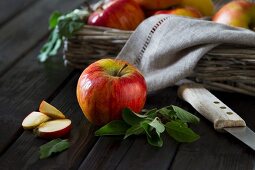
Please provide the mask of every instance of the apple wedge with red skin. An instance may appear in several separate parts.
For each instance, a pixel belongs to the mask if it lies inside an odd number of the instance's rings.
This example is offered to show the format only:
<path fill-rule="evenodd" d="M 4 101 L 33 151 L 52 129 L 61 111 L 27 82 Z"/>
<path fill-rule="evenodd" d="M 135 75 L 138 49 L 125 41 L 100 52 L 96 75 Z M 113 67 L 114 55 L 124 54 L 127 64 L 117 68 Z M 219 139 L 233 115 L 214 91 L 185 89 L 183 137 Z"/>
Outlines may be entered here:
<path fill-rule="evenodd" d="M 124 30 L 134 30 L 145 18 L 144 13 L 140 6 L 135 2 L 132 0 L 112 0 L 105 4 L 100 8 L 97 9 L 97 10 L 90 14 L 87 24 L 89 25 L 106 27 L 119 29 Z"/>
<path fill-rule="evenodd" d="M 38 126 L 42 123 L 47 121 L 51 118 L 50 117 L 40 112 L 32 111 L 34 112 L 32 112 L 23 120 L 22 125 L 24 129 L 33 129 Z"/>
<path fill-rule="evenodd" d="M 63 113 L 53 106 L 45 101 L 42 101 L 39 107 L 39 111 L 54 119 L 64 119 L 65 117 L 65 115 Z"/>
<path fill-rule="evenodd" d="M 38 136 L 44 138 L 52 139 L 61 137 L 65 136 L 70 132 L 71 128 L 71 120 L 67 119 L 60 119 L 56 120 L 53 120 L 45 122 L 41 124 L 36 128 L 34 129 L 34 133 Z"/>
<path fill-rule="evenodd" d="M 94 124 L 99 125 L 103 125 L 113 120 L 121 119 L 121 113 L 124 108 L 128 108 L 132 110 L 137 113 L 141 111 L 145 103 L 146 97 L 147 89 L 144 77 L 136 67 L 122 60 L 114 59 L 102 59 L 93 63 L 86 68 L 81 75 L 78 81 L 77 88 L 77 96 L 78 102 L 85 116 L 88 120 Z"/>

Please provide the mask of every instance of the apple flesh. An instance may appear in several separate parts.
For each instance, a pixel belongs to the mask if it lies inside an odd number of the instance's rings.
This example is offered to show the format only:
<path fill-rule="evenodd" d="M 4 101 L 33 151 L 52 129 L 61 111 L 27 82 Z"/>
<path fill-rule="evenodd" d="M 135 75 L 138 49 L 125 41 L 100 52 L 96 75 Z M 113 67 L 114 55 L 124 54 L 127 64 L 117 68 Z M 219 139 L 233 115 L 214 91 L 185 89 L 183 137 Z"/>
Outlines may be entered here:
<path fill-rule="evenodd" d="M 188 17 L 195 18 L 201 18 L 202 16 L 200 12 L 196 9 L 191 7 L 184 7 L 182 8 L 177 8 L 169 10 L 162 10 L 155 12 L 154 16 L 155 15 L 162 14 L 170 14 L 175 15 Z"/>
<path fill-rule="evenodd" d="M 34 112 L 32 112 L 23 120 L 22 125 L 24 129 L 33 129 L 38 126 L 42 123 L 47 121 L 51 118 L 46 115 L 40 112 L 32 111 Z"/>
<path fill-rule="evenodd" d="M 141 8 L 137 3 L 132 0 L 112 0 L 107 3 L 100 8 L 98 9 L 89 16 L 87 24 L 90 25 L 107 27 L 120 29 L 123 30 L 134 30 L 145 18 L 144 13 Z"/>
<path fill-rule="evenodd" d="M 45 101 L 42 101 L 39 107 L 39 111 L 54 119 L 64 119 L 65 117 L 65 115 L 63 113 L 53 106 Z"/>
<path fill-rule="evenodd" d="M 147 90 L 145 80 L 142 74 L 138 70 L 137 68 L 124 61 L 120 60 L 108 59 L 102 59 L 95 62 L 88 66 L 82 73 L 78 81 L 77 88 L 77 96 L 78 102 L 85 116 L 88 120 L 94 124 L 99 125 L 103 125 L 113 120 L 121 119 L 121 113 L 124 108 L 129 108 L 135 112 L 139 113 L 142 109 L 145 103 Z"/>
<path fill-rule="evenodd" d="M 152 10 L 165 9 L 171 6 L 179 4 L 182 0 L 134 0 L 141 6 L 143 6 L 141 7 L 148 10 Z"/>
<path fill-rule="evenodd" d="M 57 119 L 59 120 L 54 120 L 45 122 L 38 126 L 38 128 L 34 129 L 34 133 L 38 136 L 44 138 L 48 138 L 50 139 L 62 137 L 66 135 L 70 132 L 71 128 L 71 120 L 67 119 Z"/>
<path fill-rule="evenodd" d="M 249 29 L 249 28 L 252 29 L 255 25 L 255 3 L 243 0 L 238 0 L 240 1 L 232 1 L 223 6 L 218 12 L 214 15 L 212 20 L 215 22 L 224 24 L 236 27 L 241 27 Z"/>
<path fill-rule="evenodd" d="M 187 6 L 195 8 L 200 11 L 203 16 L 212 16 L 214 13 L 214 4 L 212 0 L 182 0 L 179 5 L 183 7 L 189 7 Z"/>

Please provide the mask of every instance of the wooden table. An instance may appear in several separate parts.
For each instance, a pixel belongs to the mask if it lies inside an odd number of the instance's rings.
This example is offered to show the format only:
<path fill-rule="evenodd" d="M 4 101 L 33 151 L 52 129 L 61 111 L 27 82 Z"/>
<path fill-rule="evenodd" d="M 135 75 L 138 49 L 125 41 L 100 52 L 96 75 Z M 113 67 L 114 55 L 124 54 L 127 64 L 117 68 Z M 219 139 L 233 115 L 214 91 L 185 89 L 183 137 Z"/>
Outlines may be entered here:
<path fill-rule="evenodd" d="M 183 107 L 201 118 L 201 124 L 192 128 L 202 136 L 198 141 L 188 144 L 181 144 L 164 135 L 164 146 L 160 149 L 152 147 L 146 143 L 145 137 L 133 137 L 123 140 L 119 137 L 95 137 L 93 132 L 97 129 L 86 120 L 78 105 L 75 90 L 77 81 L 81 71 L 70 68 L 64 66 L 61 53 L 42 65 L 36 58 L 42 45 L 46 41 L 49 32 L 47 27 L 48 18 L 51 12 L 57 10 L 65 12 L 79 6 L 84 0 L 56 0 L 52 1 L 48 0 L 0 0 L 0 7 L 0 166 L 0 170 L 15 169 L 47 170 L 54 169 L 85 169 L 89 170 L 106 169 L 126 169 L 131 170 L 135 169 L 158 170 L 171 169 L 175 170 L 192 169 L 209 169 L 213 170 L 217 169 L 228 170 L 238 169 L 249 170 L 255 168 L 255 152 L 230 135 L 216 132 L 213 128 L 212 124 L 201 116 L 188 104 L 179 99 L 176 94 L 177 87 L 170 87 L 148 95 L 145 108 L 161 107 L 172 104 Z M 36 137 L 29 131 L 24 131 L 21 125 L 23 118 L 32 111 L 37 110 L 42 100 L 46 100 L 64 112 L 73 121 L 73 128 L 69 137 L 72 146 L 62 153 L 43 160 L 39 160 L 39 147 L 48 141 Z M 246 95 L 212 92 L 219 98 L 228 105 L 243 118 L 251 129 L 255 131 L 255 98 Z"/>

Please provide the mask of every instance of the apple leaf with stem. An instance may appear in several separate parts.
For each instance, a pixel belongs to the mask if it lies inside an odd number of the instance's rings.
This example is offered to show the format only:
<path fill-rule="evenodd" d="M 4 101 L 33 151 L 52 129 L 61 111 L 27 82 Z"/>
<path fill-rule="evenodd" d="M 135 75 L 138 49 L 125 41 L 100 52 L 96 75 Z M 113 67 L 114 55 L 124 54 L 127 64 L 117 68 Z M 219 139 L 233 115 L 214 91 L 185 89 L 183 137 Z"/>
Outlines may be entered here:
<path fill-rule="evenodd" d="M 49 28 L 51 31 L 48 41 L 44 44 L 40 51 L 40 55 L 39 53 L 38 58 L 40 62 L 44 62 L 50 57 L 48 56 L 52 56 L 56 55 L 63 42 L 65 38 L 67 38 L 71 37 L 74 33 L 82 28 L 89 15 L 89 13 L 88 9 L 84 9 L 80 10 L 81 9 L 75 9 L 75 10 L 67 14 L 62 14 L 59 12 L 54 12 L 51 16 L 49 20 Z"/>
<path fill-rule="evenodd" d="M 174 139 L 179 142 L 192 142 L 199 139 L 199 135 L 195 133 L 192 129 L 188 127 L 188 123 L 192 123 L 196 124 L 199 122 L 199 118 L 192 114 L 177 106 L 172 105 L 170 106 L 164 107 L 160 109 L 152 109 L 147 111 L 143 114 L 138 114 L 127 108 L 123 109 L 122 116 L 122 120 L 116 120 L 109 123 L 97 130 L 95 133 L 96 136 L 113 135 L 124 135 L 124 139 L 132 135 L 146 135 L 148 143 L 153 146 L 159 147 L 163 147 L 163 141 L 161 137 L 161 133 L 162 135 L 166 130 L 170 137 Z"/>

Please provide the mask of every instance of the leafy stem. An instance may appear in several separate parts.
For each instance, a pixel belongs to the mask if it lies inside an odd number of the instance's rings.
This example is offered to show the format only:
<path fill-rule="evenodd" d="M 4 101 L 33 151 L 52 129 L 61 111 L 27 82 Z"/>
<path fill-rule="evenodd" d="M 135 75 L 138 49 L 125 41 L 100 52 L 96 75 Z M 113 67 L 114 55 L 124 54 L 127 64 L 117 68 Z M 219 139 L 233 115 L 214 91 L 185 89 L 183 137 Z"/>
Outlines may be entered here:
<path fill-rule="evenodd" d="M 188 123 L 198 124 L 199 118 L 183 109 L 177 106 L 172 105 L 170 106 L 164 107 L 160 109 L 156 109 L 148 110 L 143 114 L 138 114 L 127 108 L 124 109 L 122 113 L 122 120 L 113 121 L 98 129 L 95 133 L 96 136 L 113 135 L 124 135 L 124 139 L 125 139 L 132 135 L 147 135 L 147 140 L 149 144 L 158 147 L 163 147 L 163 141 L 160 135 L 166 131 L 172 138 L 179 142 L 191 142 L 195 141 L 199 139 L 199 135 L 195 133 L 192 129 L 188 127 Z"/>
<path fill-rule="evenodd" d="M 49 22 L 49 28 L 51 31 L 48 41 L 44 44 L 40 51 L 40 53 L 38 56 L 39 62 L 44 62 L 50 57 L 48 56 L 52 56 L 56 55 L 63 42 L 65 38 L 69 38 L 74 35 L 74 33 L 82 28 L 86 22 L 89 15 L 89 13 L 88 9 L 84 9 L 80 10 L 79 9 L 75 9 L 75 10 L 67 14 L 61 14 L 61 13 L 57 11 L 53 13 L 50 17 Z"/>

